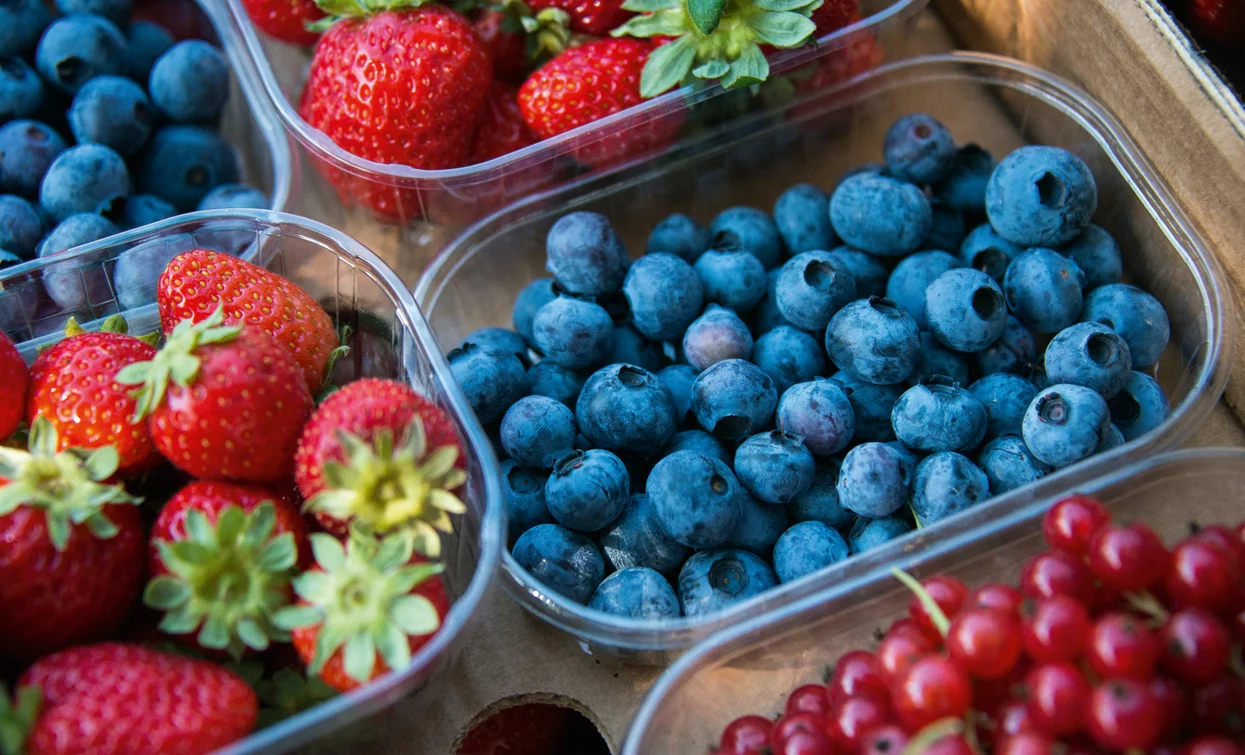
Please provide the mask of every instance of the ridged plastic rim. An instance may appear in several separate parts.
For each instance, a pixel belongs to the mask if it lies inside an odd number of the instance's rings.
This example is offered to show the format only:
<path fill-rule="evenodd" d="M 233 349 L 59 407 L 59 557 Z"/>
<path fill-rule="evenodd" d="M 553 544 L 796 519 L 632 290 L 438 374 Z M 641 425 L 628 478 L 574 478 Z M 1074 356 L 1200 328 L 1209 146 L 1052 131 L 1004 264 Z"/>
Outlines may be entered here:
<path fill-rule="evenodd" d="M 1183 398 L 1160 428 L 1127 444 L 1046 477 L 1042 481 L 994 498 L 987 504 L 922 529 L 830 569 L 781 586 L 703 620 L 682 618 L 659 624 L 608 616 L 547 592 L 514 561 L 508 550 L 503 555 L 504 587 L 526 610 L 581 640 L 617 650 L 664 653 L 685 650 L 713 632 L 802 598 L 826 583 L 887 566 L 915 543 L 934 538 L 960 536 L 1039 497 L 1047 498 L 1070 489 L 1116 465 L 1165 450 L 1187 438 L 1209 416 L 1226 385 L 1234 348 L 1235 321 L 1220 265 L 1195 227 L 1118 120 L 1084 91 L 1066 81 L 1017 60 L 984 53 L 958 52 L 902 60 L 880 67 L 818 94 L 818 99 L 838 91 L 866 88 L 869 95 L 926 81 L 970 78 L 973 82 L 1017 90 L 1056 108 L 1091 135 L 1147 210 L 1196 279 L 1209 352 Z M 569 200 L 609 193 L 653 179 L 650 172 L 599 188 L 601 177 L 588 176 L 563 187 L 535 195 L 476 222 L 436 257 L 415 286 L 415 299 L 431 311 L 456 270 L 488 240 L 481 238 L 503 219 L 513 222 L 529 215 L 560 213 Z M 686 158 L 680 162 L 698 162 L 706 152 L 723 151 L 737 145 L 727 143 Z"/>

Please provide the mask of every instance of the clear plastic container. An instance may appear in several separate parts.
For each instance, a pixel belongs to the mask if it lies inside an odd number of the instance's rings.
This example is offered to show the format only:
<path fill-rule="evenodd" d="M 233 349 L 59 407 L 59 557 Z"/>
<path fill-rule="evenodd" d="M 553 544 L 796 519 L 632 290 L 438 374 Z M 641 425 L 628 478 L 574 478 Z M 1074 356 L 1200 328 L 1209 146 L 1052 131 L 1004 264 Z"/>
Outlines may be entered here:
<path fill-rule="evenodd" d="M 580 640 L 585 650 L 645 663 L 666 663 L 713 632 L 787 605 L 826 586 L 852 580 L 923 542 L 943 540 L 1030 501 L 1042 499 L 1181 442 L 1206 418 L 1225 387 L 1236 325 L 1221 270 L 1200 234 L 1116 119 L 1074 86 L 1017 61 L 973 52 L 909 59 L 882 67 L 840 88 L 797 101 L 777 119 L 705 151 L 610 180 L 588 180 L 532 198 L 478 223 L 441 254 L 418 284 L 415 295 L 445 350 L 478 327 L 510 324 L 513 297 L 528 281 L 544 275 L 544 238 L 551 225 L 566 212 L 589 209 L 610 217 L 634 256 L 642 252 L 649 229 L 661 218 L 678 210 L 706 222 L 718 211 L 739 203 L 768 208 L 785 188 L 801 180 L 829 188 L 847 168 L 880 159 L 883 133 L 899 115 L 926 111 L 947 125 L 960 143 L 976 142 L 999 156 L 1027 142 L 1060 145 L 1084 157 L 1097 178 L 1101 202 L 1095 220 L 1118 238 L 1131 281 L 1155 294 L 1169 312 L 1173 337 L 1156 373 L 1171 398 L 1172 415 L 1161 428 L 1122 446 L 877 549 L 761 595 L 710 618 L 657 624 L 609 617 L 547 592 L 507 555 L 503 561 L 505 586 L 525 608 Z"/>
<path fill-rule="evenodd" d="M 609 164 L 620 158 L 609 145 L 620 143 L 628 132 L 643 131 L 676 119 L 682 121 L 680 148 L 689 141 L 715 140 L 739 118 L 769 109 L 773 99 L 787 96 L 781 86 L 727 92 L 716 86 L 678 89 L 601 120 L 484 163 L 446 170 L 423 170 L 396 164 L 381 164 L 349 154 L 300 117 L 297 107 L 311 52 L 262 35 L 249 20 L 240 0 L 225 0 L 231 20 L 252 60 L 251 66 L 285 126 L 308 151 L 319 172 L 332 176 L 348 217 L 330 220 L 335 226 L 354 229 L 353 223 L 425 221 L 437 226 L 461 227 L 502 206 L 590 170 L 577 156 L 597 166 L 603 161 L 593 153 L 609 153 Z M 852 65 L 870 66 L 886 54 L 891 45 L 900 43 L 927 0 L 861 0 L 861 20 L 819 39 L 817 46 L 784 54 L 771 62 L 774 81 L 791 76 L 790 88 L 819 86 Z M 445 236 L 417 231 L 408 238 L 412 243 L 437 244 Z M 826 67 L 821 75 L 811 75 L 811 68 Z"/>
<path fill-rule="evenodd" d="M 220 46 L 229 60 L 231 67 L 231 92 L 220 121 L 220 133 L 237 148 L 242 174 L 240 179 L 262 189 L 270 198 L 270 209 L 284 212 L 294 208 L 300 186 L 299 163 L 291 141 L 278 122 L 274 111 L 255 79 L 243 68 L 249 62 L 242 43 L 230 25 L 220 19 L 213 0 L 137 0 L 134 15 L 165 25 L 180 36 L 202 38 Z M 58 308 L 35 290 L 26 286 L 31 272 L 39 268 L 41 262 L 35 261 L 0 269 L 0 328 L 17 342 L 41 334 L 40 320 L 59 317 Z M 114 244 L 119 235 L 62 254 L 59 259 L 72 259 L 74 255 Z M 89 301 L 76 313 L 80 319 L 106 315 L 97 301 Z M 23 288 L 20 308 L 12 305 L 13 289 Z M 8 294 L 9 306 L 3 302 Z"/>
<path fill-rule="evenodd" d="M 726 723 L 744 714 L 779 715 L 787 693 L 801 684 L 823 682 L 825 669 L 846 651 L 876 647 L 876 632 L 906 614 L 910 594 L 885 568 L 844 579 L 825 590 L 765 616 L 724 631 L 679 660 L 654 685 L 634 718 L 621 755 L 681 755 L 713 749 Z M 1245 509 L 1245 449 L 1220 448 L 1179 451 L 1141 460 L 1075 486 L 1075 490 L 1100 497 L 1119 522 L 1145 522 L 1169 544 L 1187 535 L 1190 523 L 1239 523 Z M 972 512 L 972 526 L 961 526 L 943 537 L 918 539 L 892 564 L 920 578 L 941 574 L 956 576 L 972 587 L 1001 580 L 1015 584 L 1024 561 L 1045 549 L 1040 522 L 1052 498 L 1003 502 L 991 509 Z"/>
<path fill-rule="evenodd" d="M 105 276 L 119 254 L 140 244 L 191 241 L 195 247 L 219 249 L 223 244 L 247 246 L 254 261 L 288 278 L 309 292 L 333 318 L 335 329 L 347 324 L 354 332 L 357 346 L 338 367 L 339 382 L 365 376 L 405 380 L 453 417 L 465 446 L 469 475 L 463 497 L 468 512 L 455 520 L 455 534 L 442 539 L 446 586 L 454 601 L 436 637 L 416 653 L 409 667 L 258 732 L 223 752 L 235 753 L 282 752 L 307 745 L 348 724 L 359 723 L 343 733 L 352 747 L 385 738 L 389 719 L 385 714 L 399 699 L 421 690 L 420 700 L 435 698 L 435 685 L 455 661 L 497 565 L 504 545 L 505 516 L 495 471 L 497 464 L 487 438 L 473 417 L 407 287 L 374 253 L 340 232 L 316 222 L 288 214 L 265 211 L 235 210 L 193 213 L 119 235 L 81 256 L 92 274 Z M 154 306 L 126 313 L 133 333 L 149 332 L 160 325 Z M 27 361 L 48 338 L 18 345 Z M 340 751 L 345 739 L 327 741 L 328 751 Z M 408 708 L 400 716 L 413 715 Z"/>

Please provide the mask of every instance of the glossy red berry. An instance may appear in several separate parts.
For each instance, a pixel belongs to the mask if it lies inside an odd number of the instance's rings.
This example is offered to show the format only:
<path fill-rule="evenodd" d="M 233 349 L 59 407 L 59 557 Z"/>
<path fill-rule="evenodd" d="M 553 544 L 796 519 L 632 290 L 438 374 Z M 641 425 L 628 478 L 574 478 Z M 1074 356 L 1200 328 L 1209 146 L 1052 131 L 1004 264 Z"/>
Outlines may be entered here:
<path fill-rule="evenodd" d="M 1202 733 L 1236 736 L 1245 736 L 1245 683 L 1226 675 L 1193 690 L 1189 718 L 1192 730 Z"/>
<path fill-rule="evenodd" d="M 936 648 L 920 631 L 905 631 L 889 635 L 878 645 L 876 655 L 883 679 L 889 683 L 894 681 L 917 661 L 934 653 Z"/>
<path fill-rule="evenodd" d="M 1225 737 L 1211 736 L 1203 736 L 1187 744 L 1182 752 L 1182 755 L 1245 755 L 1245 746 L 1233 742 Z"/>
<path fill-rule="evenodd" d="M 996 745 L 992 751 L 993 755 L 1051 755 L 1053 751 L 1053 741 L 1041 734 L 1033 733 L 1024 733 L 1004 737 Z"/>
<path fill-rule="evenodd" d="M 1106 614 L 1096 622 L 1090 632 L 1086 657 L 1091 669 L 1101 679 L 1131 679 L 1144 681 L 1152 675 L 1160 654 L 1158 637 L 1137 618 L 1127 614 Z"/>
<path fill-rule="evenodd" d="M 1010 586 L 996 583 L 984 585 L 970 592 L 965 604 L 965 608 L 979 608 L 996 610 L 1001 612 L 1019 614 L 1024 600 L 1023 594 L 1018 590 Z"/>
<path fill-rule="evenodd" d="M 1146 682 L 1150 692 L 1162 712 L 1162 731 L 1167 732 L 1175 732 L 1181 728 L 1188 715 L 1189 701 L 1187 694 L 1182 686 L 1168 676 L 1156 675 Z"/>
<path fill-rule="evenodd" d="M 865 695 L 889 695 L 889 689 L 883 677 L 882 669 L 876 656 L 871 653 L 857 650 L 849 652 L 843 655 L 836 664 L 834 673 L 826 687 L 828 701 L 831 705 L 853 697 Z"/>
<path fill-rule="evenodd" d="M 1140 591 L 1152 587 L 1166 572 L 1169 556 L 1159 537 L 1147 525 L 1135 523 L 1121 527 L 1109 527 L 1102 530 L 1094 537 L 1089 550 L 1089 561 L 1093 574 L 1107 586 L 1119 591 Z"/>
<path fill-rule="evenodd" d="M 886 697 L 868 695 L 839 701 L 831 711 L 827 718 L 826 732 L 835 748 L 840 752 L 856 752 L 861 746 L 866 735 L 877 729 L 894 721 Z"/>
<path fill-rule="evenodd" d="M 1074 495 L 1060 500 L 1047 513 L 1043 522 L 1043 534 L 1051 548 L 1067 552 L 1077 556 L 1084 556 L 1088 553 L 1091 541 L 1098 531 L 1110 524 L 1111 515 L 1103 505 L 1091 497 L 1079 495 Z"/>
<path fill-rule="evenodd" d="M 1026 565 L 1022 573 L 1021 584 L 1022 591 L 1031 598 L 1042 599 L 1063 595 L 1088 606 L 1093 601 L 1095 594 L 1094 575 L 1080 559 L 1060 551 L 1048 551 L 1033 557 Z"/>
<path fill-rule="evenodd" d="M 936 576 L 920 582 L 922 586 L 948 619 L 953 618 L 960 610 L 968 595 L 968 589 L 960 580 L 945 576 Z M 920 599 L 913 594 L 909 603 L 909 615 L 921 630 L 932 640 L 937 641 L 941 640 L 941 634 L 935 626 Z"/>
<path fill-rule="evenodd" d="M 1215 544 L 1233 554 L 1238 564 L 1245 564 L 1245 539 L 1241 538 L 1236 531 L 1224 525 L 1216 524 L 1200 528 L 1190 539 Z"/>
<path fill-rule="evenodd" d="M 775 755 L 835 755 L 833 748 L 825 734 L 820 732 L 798 731 L 785 740 L 775 751 Z"/>
<path fill-rule="evenodd" d="M 962 669 L 950 660 L 941 656 L 929 656 L 919 660 L 896 679 L 892 694 L 892 704 L 901 724 L 910 732 L 914 732 L 935 721 L 949 717 L 962 718 L 970 707 L 972 690 L 970 678 Z"/>
<path fill-rule="evenodd" d="M 785 710 L 786 714 L 805 712 L 824 717 L 829 709 L 829 705 L 825 686 L 815 684 L 802 686 L 792 691 L 787 700 Z"/>
<path fill-rule="evenodd" d="M 897 725 L 891 724 L 874 729 L 863 738 L 859 751 L 860 755 L 900 755 L 908 742 L 908 737 L 905 731 Z"/>
<path fill-rule="evenodd" d="M 1146 685 L 1132 680 L 1118 679 L 1105 682 L 1094 690 L 1090 699 L 1087 720 L 1087 728 L 1092 738 L 1099 746 L 1117 751 L 1132 748 L 1144 749 L 1154 745 L 1162 731 L 1163 718 L 1161 709 Z"/>
<path fill-rule="evenodd" d="M 1088 646 L 1091 624 L 1088 611 L 1083 604 L 1071 598 L 1059 595 L 1039 601 L 1034 608 L 1032 615 L 1027 617 L 1023 623 L 1022 636 L 1025 651 L 1034 662 L 1047 663 L 1063 661 L 1070 662 L 1079 658 Z"/>
<path fill-rule="evenodd" d="M 720 752 L 724 755 L 758 755 L 769 747 L 771 733 L 774 727 L 774 721 L 760 716 L 743 716 L 729 723 L 724 730 L 719 744 Z"/>
<path fill-rule="evenodd" d="M 1242 582 L 1240 564 L 1234 553 L 1221 545 L 1207 540 L 1191 539 L 1180 544 L 1172 551 L 1170 565 L 1165 576 L 1164 587 L 1167 597 L 1178 605 L 1199 607 L 1214 611 L 1220 611 L 1231 606 L 1237 595 Z"/>
<path fill-rule="evenodd" d="M 1001 737 L 1029 733 L 1036 733 L 1038 730 L 1025 700 L 1011 699 L 998 708 L 995 714 L 995 737 Z"/>
<path fill-rule="evenodd" d="M 1084 725 L 1086 708 L 1091 695 L 1090 686 L 1079 669 L 1070 663 L 1051 663 L 1034 667 L 1026 677 L 1027 701 L 1030 717 L 1036 730 L 1051 737 L 1061 738 L 1080 732 Z"/>
<path fill-rule="evenodd" d="M 973 750 L 963 736 L 959 735 L 951 735 L 940 738 L 925 748 L 922 755 L 974 755 Z"/>
<path fill-rule="evenodd" d="M 1022 656 L 1016 664 L 1003 676 L 993 679 L 979 679 L 975 681 L 973 693 L 974 697 L 973 707 L 980 713 L 992 717 L 996 715 L 999 708 L 1023 691 L 1024 680 L 1029 668 L 1028 659 Z"/>
<path fill-rule="evenodd" d="M 1184 682 L 1195 685 L 1206 684 L 1217 678 L 1227 666 L 1231 648 L 1229 634 L 1222 622 L 1214 615 L 1200 608 L 1185 608 L 1173 614 L 1159 631 L 1162 666 L 1168 673 Z"/>
<path fill-rule="evenodd" d="M 1007 674 L 1017 662 L 1022 652 L 1021 623 L 1013 612 L 1002 612 L 989 609 L 971 609 L 960 612 L 951 623 L 946 639 L 946 647 L 953 661 L 972 676 L 982 679 L 995 679 Z"/>
<path fill-rule="evenodd" d="M 810 732 L 824 736 L 823 731 L 825 724 L 824 718 L 810 713 L 796 713 L 783 716 L 774 725 L 770 736 L 772 744 L 777 747 L 781 746 L 785 741 L 797 733 L 804 732 Z"/>

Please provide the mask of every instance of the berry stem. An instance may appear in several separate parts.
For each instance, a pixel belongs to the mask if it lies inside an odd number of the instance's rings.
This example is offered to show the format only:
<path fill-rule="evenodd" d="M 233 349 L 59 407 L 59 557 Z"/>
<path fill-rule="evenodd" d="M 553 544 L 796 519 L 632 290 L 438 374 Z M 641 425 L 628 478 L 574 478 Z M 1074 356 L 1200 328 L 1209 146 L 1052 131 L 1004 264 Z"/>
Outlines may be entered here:
<path fill-rule="evenodd" d="M 1170 617 L 1169 613 L 1159 600 L 1147 590 L 1136 592 L 1128 592 L 1124 594 L 1131 607 L 1161 624 L 1166 623 Z"/>
<path fill-rule="evenodd" d="M 963 720 L 956 718 L 943 718 L 928 725 L 915 734 L 902 751 L 901 755 L 921 755 L 935 743 L 946 737 L 965 733 L 966 725 Z"/>
<path fill-rule="evenodd" d="M 1234 675 L 1240 679 L 1245 679 L 1245 660 L 1243 656 L 1242 643 L 1232 643 L 1228 663 L 1228 668 Z"/>
<path fill-rule="evenodd" d="M 893 567 L 892 573 L 902 584 L 915 594 L 941 636 L 945 637 L 949 629 L 950 621 L 937 603 L 917 580 L 902 570 Z"/>

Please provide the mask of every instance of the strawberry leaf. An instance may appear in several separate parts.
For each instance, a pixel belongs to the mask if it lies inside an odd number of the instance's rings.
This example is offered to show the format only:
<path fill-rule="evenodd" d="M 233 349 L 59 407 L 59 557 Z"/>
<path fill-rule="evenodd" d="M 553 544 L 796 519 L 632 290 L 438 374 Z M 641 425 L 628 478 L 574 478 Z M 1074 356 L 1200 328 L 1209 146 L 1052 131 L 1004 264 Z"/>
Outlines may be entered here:
<path fill-rule="evenodd" d="M 695 77 L 708 80 L 714 80 L 722 77 L 729 71 L 730 67 L 728 63 L 718 60 L 713 60 L 694 69 L 692 73 Z"/>
<path fill-rule="evenodd" d="M 678 0 L 627 0 L 621 5 L 622 9 L 636 13 L 647 13 L 676 8 L 679 6 Z"/>
<path fill-rule="evenodd" d="M 693 25 L 703 34 L 707 36 L 713 33 L 720 23 L 727 4 L 727 0 L 686 0 L 687 13 Z"/>
<path fill-rule="evenodd" d="M 4 755 L 21 755 L 25 750 L 26 740 L 38 717 L 43 701 L 41 691 L 38 687 L 30 686 L 18 687 L 15 697 L 11 700 L 6 685 L 0 681 L 0 752 Z"/>
<path fill-rule="evenodd" d="M 816 24 L 808 18 L 795 12 L 769 12 L 755 15 L 749 19 L 749 25 L 763 40 L 779 48 L 791 48 L 801 45 L 815 32 Z"/>
<path fill-rule="evenodd" d="M 692 36 L 684 36 L 676 41 L 659 47 L 651 53 L 641 74 L 640 91 L 642 97 L 651 98 L 669 90 L 680 84 L 691 71 L 696 55 L 696 43 Z"/>
<path fill-rule="evenodd" d="M 722 79 L 722 85 L 726 88 L 746 87 L 763 81 L 767 78 L 769 71 L 768 62 L 757 45 L 752 44 L 741 54 L 739 58 L 730 64 L 730 70 Z"/>

